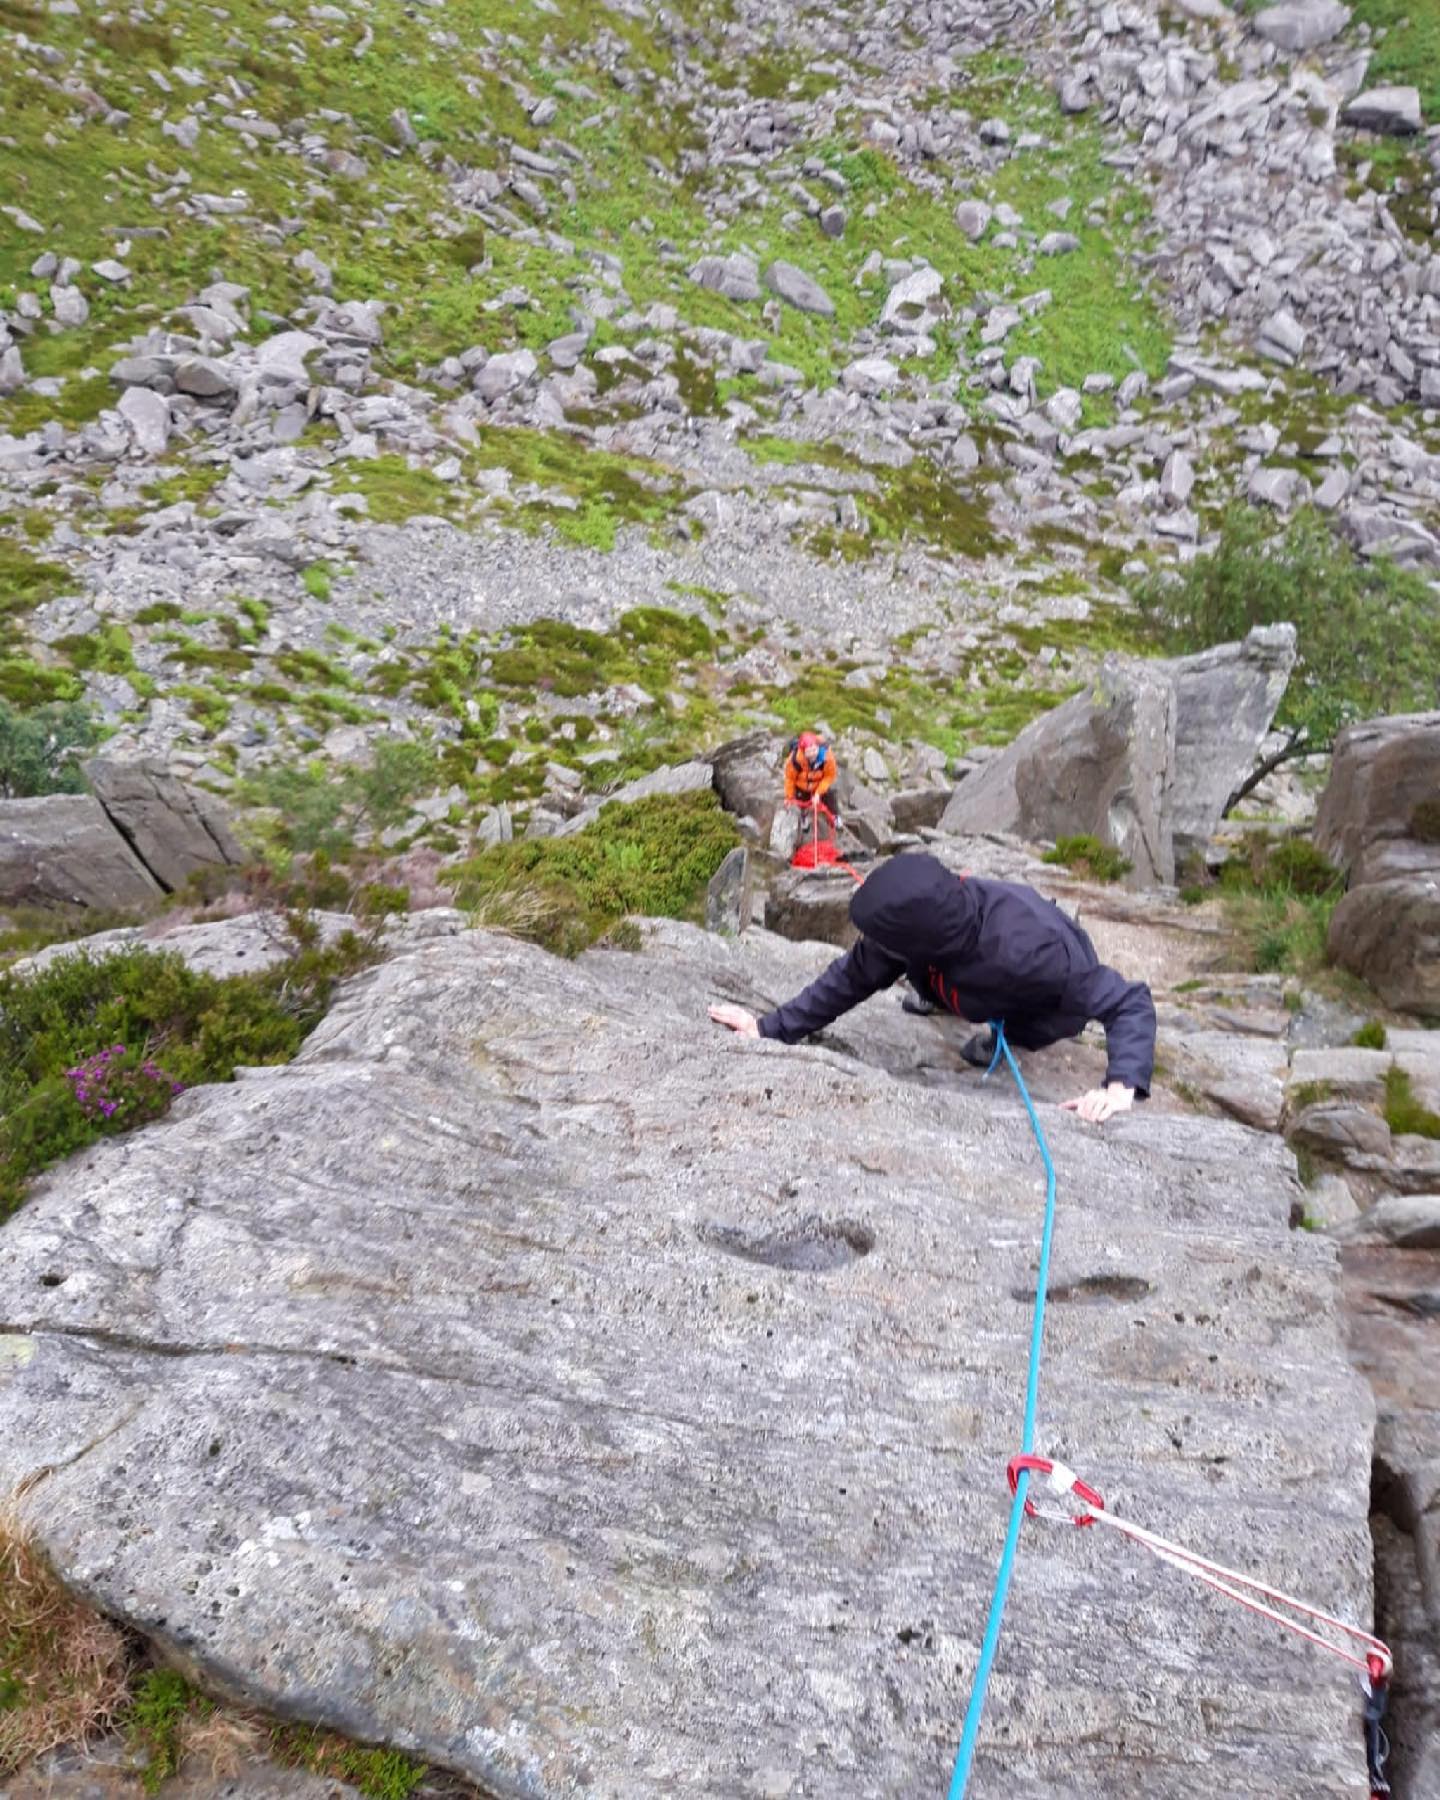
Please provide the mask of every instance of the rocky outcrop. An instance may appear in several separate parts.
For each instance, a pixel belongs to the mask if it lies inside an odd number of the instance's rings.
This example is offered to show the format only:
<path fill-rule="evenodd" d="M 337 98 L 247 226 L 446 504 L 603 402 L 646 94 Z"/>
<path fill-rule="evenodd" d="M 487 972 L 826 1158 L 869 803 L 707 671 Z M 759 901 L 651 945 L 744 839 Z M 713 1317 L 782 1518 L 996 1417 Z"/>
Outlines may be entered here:
<path fill-rule="evenodd" d="M 1007 1513 L 1003 1466 L 1017 1444 L 1039 1215 L 1039 1171 L 1025 1113 L 1003 1082 L 981 1088 L 942 1021 L 912 1019 L 881 995 L 808 1049 L 744 1042 L 706 1025 L 707 1001 L 772 1004 L 819 971 L 831 953 L 752 933 L 735 944 L 665 924 L 637 955 L 604 950 L 567 964 L 502 937 L 470 933 L 412 950 L 354 982 L 292 1066 L 182 1095 L 169 1118 L 55 1169 L 0 1237 L 0 1475 L 65 1579 L 217 1691 L 416 1750 L 504 1796 L 938 1794 L 947 1780 Z M 1062 1179 L 1041 1432 L 1129 1513 L 1360 1620 L 1369 1614 L 1369 1404 L 1339 1345 L 1332 1247 L 1287 1225 L 1296 1190 L 1279 1140 L 1152 1107 L 1095 1132 L 1058 1110 L 1044 1058 L 1029 1064 Z M 1157 1771 L 1167 1800 L 1263 1790 L 1275 1800 L 1343 1800 L 1363 1781 L 1352 1685 L 1288 1639 L 1112 1542 L 1028 1526 L 971 1790 L 979 1797 L 1129 1792 Z"/>
<path fill-rule="evenodd" d="M 194 872 L 240 864 L 245 857 L 218 802 L 187 787 L 159 764 L 99 758 L 85 766 L 92 793 L 0 800 L 0 905 L 74 906 L 124 911 L 146 910 L 163 894 L 181 887 Z"/>
<path fill-rule="evenodd" d="M 1328 941 L 1330 958 L 1368 982 L 1388 1005 L 1405 1012 L 1440 1018 L 1440 712 L 1380 718 L 1347 728 L 1336 739 L 1331 776 L 1320 805 L 1314 833 L 1317 846 L 1349 875 L 1350 889 L 1332 916 Z"/>
<path fill-rule="evenodd" d="M 1440 1019 L 1440 875 L 1377 881 L 1350 890 L 1335 908 L 1329 927 L 1326 948 L 1331 959 L 1369 984 L 1390 1008 L 1427 1018 Z"/>
<path fill-rule="evenodd" d="M 1283 693 L 1294 658 L 1295 640 L 1291 626 L 1253 630 L 1242 644 L 1225 645 L 1193 657 L 1154 662 L 1108 657 L 1094 684 L 1027 728 L 1006 750 L 963 780 L 940 821 L 945 832 L 1006 832 L 1037 841 L 1088 832 L 1120 851 L 1133 863 L 1135 886 L 1173 883 L 1178 856 L 1204 849 L 1234 791 L 1254 761 Z"/>
<path fill-rule="evenodd" d="M 56 795 L 0 801 L 0 905 L 71 906 L 126 910 L 146 907 L 160 898 L 163 889 L 113 825 L 97 800 L 89 795 Z"/>
<path fill-rule="evenodd" d="M 1440 869 L 1440 712 L 1377 718 L 1344 729 L 1335 740 L 1330 777 L 1317 814 L 1314 835 L 1317 847 L 1347 874 L 1352 886 Z M 1428 802 L 1437 814 L 1432 836 L 1426 837 L 1421 809 Z"/>
<path fill-rule="evenodd" d="M 200 870 L 240 865 L 246 858 L 229 825 L 224 809 L 211 797 L 185 785 L 159 763 L 101 758 L 92 759 L 85 767 L 86 781 L 110 820 L 162 887 L 174 891 Z"/>

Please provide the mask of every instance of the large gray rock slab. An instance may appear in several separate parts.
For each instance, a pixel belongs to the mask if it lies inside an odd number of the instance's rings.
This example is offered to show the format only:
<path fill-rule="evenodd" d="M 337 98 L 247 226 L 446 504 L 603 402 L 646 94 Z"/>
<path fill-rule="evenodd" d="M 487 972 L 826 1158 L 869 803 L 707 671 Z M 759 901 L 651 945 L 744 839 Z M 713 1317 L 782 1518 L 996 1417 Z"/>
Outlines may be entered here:
<path fill-rule="evenodd" d="M 1380 717 L 1344 729 L 1336 738 L 1329 779 L 1319 806 L 1314 831 L 1316 845 L 1358 885 L 1396 873 L 1418 873 L 1430 866 L 1440 871 L 1440 843 L 1424 843 L 1412 836 L 1417 807 L 1440 796 L 1440 713 Z M 1396 849 L 1409 849 L 1412 866 L 1402 871 L 1392 867 Z"/>
<path fill-rule="evenodd" d="M 10 965 L 13 974 L 38 972 L 67 957 L 83 954 L 95 959 L 118 950 L 139 946 L 179 957 L 190 969 L 219 978 L 259 973 L 293 957 L 298 945 L 283 912 L 259 910 L 231 918 L 192 922 L 177 914 L 163 914 L 143 926 L 124 927 L 49 946 Z M 378 927 L 379 938 L 391 948 L 438 936 L 453 935 L 464 925 L 464 915 L 454 908 L 436 907 L 415 914 L 387 917 Z M 350 914 L 312 909 L 304 915 L 317 932 L 320 944 L 331 944 L 348 931 L 364 933 L 377 927 Z"/>
<path fill-rule="evenodd" d="M 1111 656 L 1090 687 L 1039 719 L 958 787 L 940 822 L 947 833 L 1006 832 L 1035 841 L 1088 832 L 1121 851 L 1135 865 L 1131 879 L 1137 887 L 1174 881 L 1178 859 L 1204 848 L 1221 817 L 1226 802 L 1250 768 L 1283 694 L 1296 651 L 1293 627 L 1256 628 L 1245 640 L 1192 656 L 1151 662 Z"/>
<path fill-rule="evenodd" d="M 120 910 L 141 909 L 159 898 L 163 890 L 112 823 L 97 800 L 87 794 L 0 800 L 0 905 L 77 906 Z"/>
<path fill-rule="evenodd" d="M 939 828 L 949 834 L 1005 832 L 1036 840 L 1089 832 L 1120 849 L 1134 865 L 1136 881 L 1149 885 L 1175 879 L 1174 850 L 1164 808 L 1175 735 L 1173 687 L 1159 668 L 1109 657 L 1091 686 L 1028 727 L 1006 750 L 966 778 L 948 803 Z"/>
<path fill-rule="evenodd" d="M 1255 628 L 1241 641 L 1168 662 L 1176 696 L 1173 771 L 1167 805 L 1176 857 L 1204 850 L 1229 799 L 1251 768 L 1284 696 L 1296 657 L 1296 634 L 1291 625 Z"/>
<path fill-rule="evenodd" d="M 183 1095 L 167 1119 L 53 1170 L 0 1236 L 0 1479 L 66 1580 L 218 1691 L 419 1751 L 501 1796 L 936 1795 L 947 1782 L 1008 1511 L 1003 1469 L 1018 1440 L 1042 1181 L 1026 1118 L 1010 1088 L 962 1068 L 950 1033 L 879 995 L 811 1048 L 740 1040 L 706 1023 L 708 1001 L 771 1005 L 818 972 L 833 953 L 752 933 L 735 942 L 664 924 L 639 954 L 603 951 L 566 964 L 501 936 L 469 933 L 423 946 L 355 981 L 291 1067 Z M 1340 1349 L 1334 1246 L 1287 1228 L 1297 1191 L 1283 1145 L 1228 1123 L 1137 1111 L 1099 1132 L 1054 1109 L 1043 1057 L 1027 1059 L 1057 1159 L 1061 1198 L 1040 1432 L 1128 1513 L 1360 1620 L 1369 1616 L 1369 1396 Z M 1036 1524 L 1026 1529 L 971 1794 L 1061 1800 L 1158 1784 L 1168 1800 L 1263 1790 L 1275 1800 L 1348 1800 L 1362 1791 L 1353 1685 L 1305 1648 L 1107 1539 Z"/>
<path fill-rule="evenodd" d="M 246 857 L 230 826 L 224 806 L 211 796 L 187 786 L 159 763 L 102 758 L 92 759 L 84 768 L 88 785 L 110 819 L 160 885 L 171 891 L 183 886 L 191 876 L 204 870 L 240 865 Z"/>

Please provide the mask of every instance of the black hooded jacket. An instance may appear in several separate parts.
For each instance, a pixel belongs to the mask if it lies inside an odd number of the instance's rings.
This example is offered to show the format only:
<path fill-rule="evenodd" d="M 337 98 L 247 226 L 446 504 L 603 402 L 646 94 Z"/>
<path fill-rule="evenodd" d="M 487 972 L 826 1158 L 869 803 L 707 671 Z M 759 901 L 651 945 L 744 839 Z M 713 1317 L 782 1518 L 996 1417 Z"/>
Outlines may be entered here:
<path fill-rule="evenodd" d="M 958 876 L 929 854 L 899 855 L 873 872 L 853 896 L 850 912 L 861 939 L 799 995 L 759 1020 L 761 1035 L 789 1043 L 798 1042 L 905 974 L 919 993 L 978 1025 L 1003 1019 L 1008 1037 L 1017 1047 L 1037 1049 L 1078 1034 L 1089 1020 L 1098 1020 L 1107 1032 L 1107 1082 L 1122 1082 L 1142 1098 L 1148 1094 L 1153 1068 L 1156 1021 L 1150 990 L 1100 963 L 1089 938 L 1050 901 L 1025 885 Z"/>

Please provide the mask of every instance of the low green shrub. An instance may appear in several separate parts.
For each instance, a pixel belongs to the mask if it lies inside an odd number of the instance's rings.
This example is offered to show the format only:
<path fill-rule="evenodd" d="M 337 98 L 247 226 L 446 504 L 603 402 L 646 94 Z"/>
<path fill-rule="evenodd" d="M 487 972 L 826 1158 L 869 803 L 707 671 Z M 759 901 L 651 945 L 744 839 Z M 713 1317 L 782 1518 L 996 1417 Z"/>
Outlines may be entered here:
<path fill-rule="evenodd" d="M 194 972 L 175 954 L 131 945 L 95 959 L 81 949 L 32 975 L 0 974 L 0 1220 L 21 1203 L 27 1180 L 51 1163 L 98 1139 L 161 1115 L 177 1090 L 199 1083 L 229 1080 L 237 1066 L 285 1063 L 323 1015 L 336 981 L 377 957 L 375 944 L 348 932 L 332 945 L 321 945 L 313 920 L 292 915 L 293 953 L 285 962 L 256 975 L 222 978 Z"/>
<path fill-rule="evenodd" d="M 1385 1049 L 1387 1042 L 1386 1028 L 1379 1020 L 1371 1019 L 1364 1024 L 1352 1035 L 1351 1044 L 1357 1047 L 1379 1050 Z"/>
<path fill-rule="evenodd" d="M 1102 882 L 1117 882 L 1132 870 L 1134 864 L 1113 848 L 1104 844 L 1091 833 L 1060 838 L 1052 850 L 1043 857 L 1046 864 L 1066 866 L 1083 875 Z"/>
<path fill-rule="evenodd" d="M 379 833 L 403 823 L 410 816 L 415 799 L 434 788 L 438 777 L 438 762 L 430 747 L 409 740 L 380 739 L 370 763 L 334 771 L 321 764 L 274 766 L 240 783 L 240 798 L 250 805 L 274 809 L 272 833 L 277 849 L 287 855 L 321 852 L 331 856 L 349 853 L 360 833 Z"/>
<path fill-rule="evenodd" d="M 472 911 L 479 921 L 509 929 L 560 954 L 573 955 L 600 939 L 628 914 L 699 918 L 708 881 L 739 837 L 735 825 L 711 791 L 606 806 L 593 826 L 573 836 L 516 842 L 489 849 L 447 873 L 460 905 Z"/>

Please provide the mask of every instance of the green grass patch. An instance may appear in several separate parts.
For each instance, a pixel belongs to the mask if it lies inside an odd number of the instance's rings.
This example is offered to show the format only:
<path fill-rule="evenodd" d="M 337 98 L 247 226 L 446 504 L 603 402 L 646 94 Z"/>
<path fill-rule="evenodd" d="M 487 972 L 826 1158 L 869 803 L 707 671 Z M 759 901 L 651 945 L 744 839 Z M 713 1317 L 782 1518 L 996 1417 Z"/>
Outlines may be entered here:
<path fill-rule="evenodd" d="M 1396 1063 L 1386 1071 L 1384 1115 L 1392 1133 L 1399 1135 L 1411 1135 L 1440 1140 L 1440 1115 L 1424 1106 L 1415 1096 L 1410 1075 Z"/>
<path fill-rule="evenodd" d="M 1059 839 L 1054 848 L 1043 857 L 1044 863 L 1067 867 L 1089 879 L 1105 882 L 1118 882 L 1133 869 L 1133 863 L 1113 848 L 1104 844 L 1092 834 L 1080 834 Z"/>
<path fill-rule="evenodd" d="M 1440 123 L 1440 4 L 1435 0 L 1355 0 L 1352 10 L 1354 21 L 1385 32 L 1383 40 L 1374 50 L 1367 70 L 1367 86 L 1397 85 L 1418 87 L 1424 116 L 1431 123 Z"/>
<path fill-rule="evenodd" d="M 1380 1020 L 1372 1019 L 1363 1024 L 1351 1037 L 1351 1044 L 1356 1047 L 1379 1050 L 1385 1049 L 1387 1042 L 1386 1028 Z"/>

